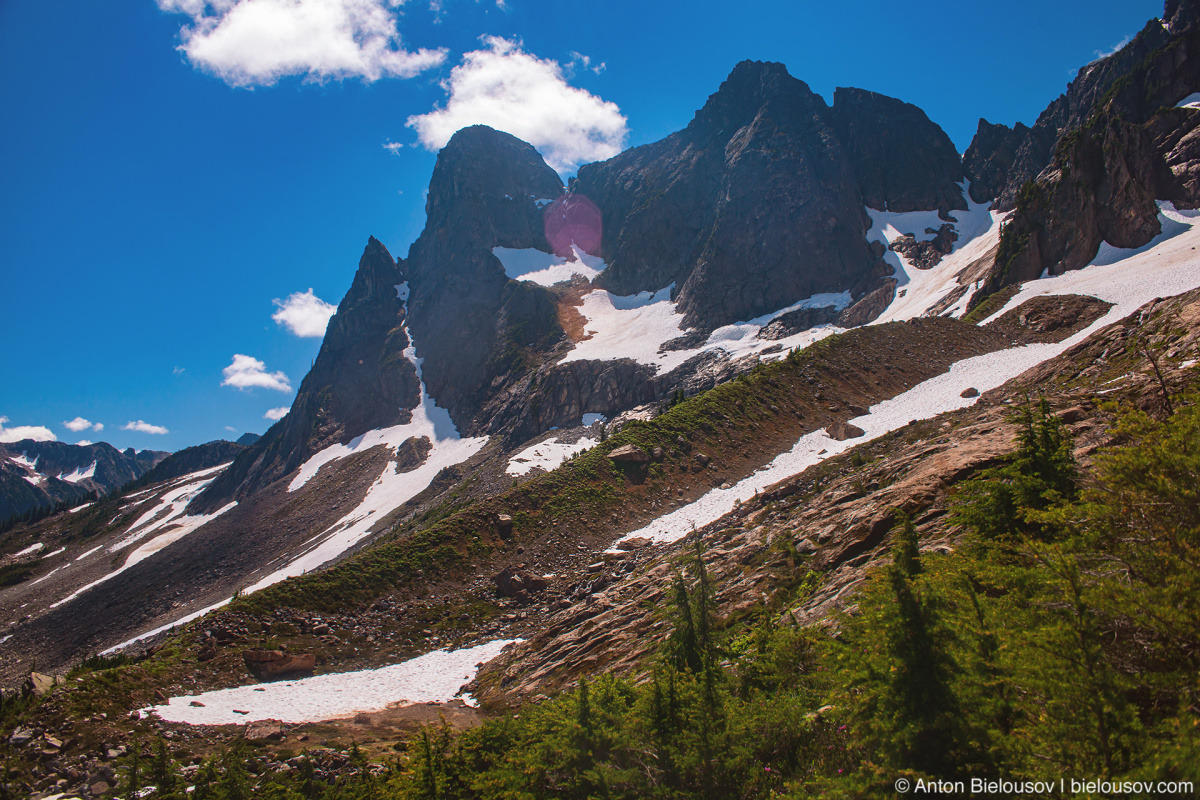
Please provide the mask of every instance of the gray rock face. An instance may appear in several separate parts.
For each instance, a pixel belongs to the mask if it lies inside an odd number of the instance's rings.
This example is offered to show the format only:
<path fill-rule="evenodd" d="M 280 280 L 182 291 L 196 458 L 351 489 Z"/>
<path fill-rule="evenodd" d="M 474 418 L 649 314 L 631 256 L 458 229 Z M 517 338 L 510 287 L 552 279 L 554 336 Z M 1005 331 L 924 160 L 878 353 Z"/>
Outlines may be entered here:
<path fill-rule="evenodd" d="M 900 212 L 938 209 L 945 212 L 955 209 L 967 209 L 967 204 L 958 184 L 963 180 L 963 169 L 958 152 L 947 135 L 917 107 L 894 98 L 860 89 L 839 87 L 835 92 L 832 113 L 833 126 L 850 161 L 865 204 L 870 208 Z"/>
<path fill-rule="evenodd" d="M 1009 184 L 1009 172 L 1017 156 L 1017 151 L 1028 137 L 1030 129 L 1022 123 L 1017 123 L 1013 128 L 1000 124 L 992 124 L 981 118 L 975 135 L 963 158 L 963 168 L 965 176 L 970 182 L 969 192 L 972 199 L 979 203 L 992 201 Z"/>
<path fill-rule="evenodd" d="M 1047 269 L 1053 275 L 1089 264 L 1103 241 L 1118 247 L 1144 246 L 1160 229 L 1155 198 L 1169 199 L 1189 207 L 1200 201 L 1191 160 L 1200 153 L 1195 131 L 1200 122 L 1195 111 L 1173 108 L 1179 101 L 1200 86 L 1200 26 L 1187 22 L 1186 9 L 1180 9 L 1180 32 L 1170 31 L 1170 44 L 1130 64 L 1132 56 L 1146 51 L 1169 34 L 1156 20 L 1118 54 L 1089 66 L 1076 93 L 1095 90 L 1101 72 L 1112 89 L 1090 111 L 1087 126 L 1064 133 L 1055 146 L 1053 161 L 1015 196 L 1013 216 L 1002 234 L 995 267 L 985 288 L 988 293 L 1008 284 L 1035 278 Z"/>
<path fill-rule="evenodd" d="M 450 414 L 464 433 L 486 429 L 487 423 L 478 415 L 485 398 L 563 339 L 552 294 L 543 287 L 507 279 L 500 261 L 491 253 L 494 247 L 551 249 L 545 234 L 545 213 L 539 200 L 556 200 L 562 195 L 562 183 L 533 147 L 507 134 L 479 125 L 459 131 L 439 154 L 429 189 L 426 227 L 410 251 L 407 266 L 410 287 L 409 316 L 428 391 Z"/>
<path fill-rule="evenodd" d="M 353 283 L 331 320 L 314 366 L 302 382 L 290 412 L 249 449 L 242 453 L 192 504 L 207 511 L 219 508 L 231 499 L 239 499 L 291 472 L 310 456 L 333 443 L 344 443 L 369 430 L 408 422 L 420 398 L 419 382 L 414 366 L 402 353 L 409 343 L 404 327 L 406 319 L 405 308 L 396 287 L 404 281 L 404 268 L 394 260 L 382 243 L 372 237 L 364 250 Z"/>
<path fill-rule="evenodd" d="M 1178 18 L 1177 29 L 1170 31 L 1157 19 L 1151 20 L 1133 40 L 1119 51 L 1082 68 L 1066 90 L 1045 109 L 1018 148 L 1008 174 L 1007 185 L 998 193 L 997 206 L 1004 211 L 1015 207 L 1018 194 L 1025 182 L 1038 176 L 1052 161 L 1056 145 L 1063 134 L 1079 128 L 1093 112 L 1096 105 L 1120 79 L 1134 72 L 1146 58 L 1160 49 L 1174 36 L 1181 36 L 1191 29 L 1190 21 L 1195 4 L 1191 1 L 1178 3 L 1172 14 Z M 1129 87 L 1138 94 L 1145 90 L 1143 86 Z"/>
<path fill-rule="evenodd" d="M 820 292 L 867 287 L 877 262 L 864 237 L 870 221 L 862 209 L 852 168 L 839 142 L 826 103 L 779 64 L 740 62 L 685 130 L 599 163 L 582 166 L 571 190 L 589 197 L 603 212 L 602 254 L 610 266 L 597 282 L 618 295 L 660 289 L 672 282 L 687 325 L 707 330 L 764 313 Z"/>

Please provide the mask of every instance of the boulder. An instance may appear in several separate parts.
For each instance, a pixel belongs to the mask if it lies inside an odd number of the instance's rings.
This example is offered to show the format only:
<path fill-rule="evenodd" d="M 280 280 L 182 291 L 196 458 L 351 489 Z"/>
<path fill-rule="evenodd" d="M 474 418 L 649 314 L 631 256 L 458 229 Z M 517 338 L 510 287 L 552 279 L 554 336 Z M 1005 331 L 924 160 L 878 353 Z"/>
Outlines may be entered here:
<path fill-rule="evenodd" d="M 972 398 L 977 397 L 981 394 L 977 389 L 973 387 L 969 387 L 961 392 L 960 397 L 965 398 Z"/>
<path fill-rule="evenodd" d="M 267 719 L 248 723 L 242 737 L 247 741 L 277 741 L 283 738 L 284 730 L 283 722 L 273 719 Z"/>
<path fill-rule="evenodd" d="M 316 659 L 314 654 L 287 654 L 279 650 L 245 650 L 242 655 L 247 667 L 252 673 L 261 678 L 275 678 L 283 675 L 307 672 L 311 672 L 315 667 Z"/>
<path fill-rule="evenodd" d="M 510 536 L 513 530 L 513 519 L 510 515 L 504 514 L 498 514 L 496 518 L 496 524 L 497 532 L 502 536 L 506 537 Z"/>
<path fill-rule="evenodd" d="M 622 462 L 645 463 L 650 460 L 650 456 L 641 448 L 632 444 L 628 444 L 616 448 L 608 453 L 608 458 L 615 462 Z"/>
<path fill-rule="evenodd" d="M 622 540 L 616 544 L 616 549 L 624 551 L 631 551 L 641 549 L 652 544 L 650 539 L 643 537 L 636 537 L 628 539 Z"/>
<path fill-rule="evenodd" d="M 863 436 L 866 432 L 861 428 L 844 421 L 838 421 L 827 427 L 824 431 L 828 436 L 836 441 L 843 441 Z"/>
<path fill-rule="evenodd" d="M 38 696 L 43 696 L 52 692 L 55 686 L 65 684 L 65 679 L 60 676 L 53 676 L 35 672 L 31 672 L 27 679 L 26 684 L 27 688 L 34 694 Z"/>
<path fill-rule="evenodd" d="M 508 597 L 521 597 L 544 590 L 548 585 L 549 581 L 545 577 L 526 571 L 523 565 L 515 567 L 507 567 L 494 577 L 494 580 L 498 594 Z"/>

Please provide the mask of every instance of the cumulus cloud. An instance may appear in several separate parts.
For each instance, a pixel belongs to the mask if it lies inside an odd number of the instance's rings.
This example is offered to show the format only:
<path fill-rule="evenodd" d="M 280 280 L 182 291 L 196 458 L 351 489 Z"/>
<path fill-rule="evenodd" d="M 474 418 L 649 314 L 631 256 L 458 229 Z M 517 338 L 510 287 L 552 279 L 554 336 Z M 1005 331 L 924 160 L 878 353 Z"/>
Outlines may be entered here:
<path fill-rule="evenodd" d="M 122 430 L 158 435 L 164 435 L 169 433 L 169 430 L 165 427 L 151 424 L 139 419 L 135 421 L 129 421 L 126 425 L 122 426 Z"/>
<path fill-rule="evenodd" d="M 75 443 L 78 446 L 89 446 L 94 443 L 90 440 L 86 439 L 82 439 Z"/>
<path fill-rule="evenodd" d="M 480 123 L 509 133 L 534 145 L 554 170 L 569 173 L 583 163 L 608 158 L 620 152 L 627 136 L 626 120 L 617 106 L 567 82 L 562 66 L 554 60 L 539 58 L 523 51 L 521 42 L 497 37 L 484 37 L 487 49 L 468 52 L 441 85 L 448 94 L 447 102 L 426 114 L 408 117 L 407 126 L 414 128 L 421 143 L 430 150 L 441 149 L 458 129 Z"/>
<path fill-rule="evenodd" d="M 0 416 L 0 443 L 11 443 L 27 439 L 38 441 L 57 441 L 56 435 L 44 426 L 25 426 L 5 427 L 9 420 L 7 416 Z"/>
<path fill-rule="evenodd" d="M 192 23 L 181 28 L 179 49 L 193 65 L 212 73 L 234 87 L 269 86 L 285 76 L 301 76 L 312 82 L 357 78 L 370 82 L 386 77 L 409 78 L 445 62 L 445 48 L 409 50 L 403 45 L 397 26 L 397 10 L 404 0 L 157 0 L 163 11 L 186 14 Z"/>
<path fill-rule="evenodd" d="M 280 407 L 269 409 L 264 415 L 265 420 L 278 421 L 288 414 L 289 410 L 289 407 Z"/>
<path fill-rule="evenodd" d="M 94 423 L 78 415 L 75 419 L 62 423 L 66 428 L 74 432 L 80 432 L 90 428 L 96 431 L 102 431 L 105 426 L 101 423 Z"/>
<path fill-rule="evenodd" d="M 267 373 L 264 362 L 249 356 L 241 354 L 235 354 L 231 364 L 223 370 L 224 378 L 221 385 L 244 389 L 255 387 L 259 387 L 286 392 L 291 391 L 290 381 L 282 371 Z"/>
<path fill-rule="evenodd" d="M 279 308 L 271 317 L 275 322 L 284 326 L 293 334 L 299 337 L 323 337 L 329 320 L 336 311 L 337 307 L 316 297 L 311 287 L 306 293 L 293 293 L 284 300 L 274 299 L 273 303 Z"/>

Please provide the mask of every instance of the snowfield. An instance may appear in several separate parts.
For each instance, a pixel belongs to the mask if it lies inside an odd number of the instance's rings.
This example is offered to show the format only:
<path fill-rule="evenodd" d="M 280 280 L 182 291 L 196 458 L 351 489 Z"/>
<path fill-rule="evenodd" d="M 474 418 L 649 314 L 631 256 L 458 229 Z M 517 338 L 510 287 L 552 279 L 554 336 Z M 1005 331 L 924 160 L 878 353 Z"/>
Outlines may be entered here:
<path fill-rule="evenodd" d="M 446 702 L 459 695 L 472 706 L 470 695 L 460 695 L 462 686 L 472 680 L 479 666 L 496 657 L 505 646 L 521 640 L 497 640 L 476 646 L 453 651 L 437 650 L 401 663 L 372 670 L 322 675 L 294 681 L 280 681 L 213 691 L 201 694 L 172 698 L 165 704 L 142 709 L 143 714 L 153 714 L 162 720 L 197 725 L 226 725 L 268 719 L 289 723 L 316 722 L 427 702 Z"/>
<path fill-rule="evenodd" d="M 955 210 L 948 215 L 956 221 L 951 223 L 958 234 L 951 253 L 930 270 L 919 269 L 901 254 L 888 250 L 883 260 L 892 266 L 897 280 L 896 297 L 883 314 L 871 324 L 876 324 L 918 317 L 959 286 L 957 276 L 964 269 L 998 244 L 1000 228 L 1008 213 L 988 211 L 988 204 L 976 204 L 969 197 L 969 181 L 960 184 L 969 206 L 967 211 Z M 867 235 L 868 241 L 881 241 L 885 246 L 910 232 L 919 241 L 931 241 L 936 235 L 925 233 L 927 227 L 937 231 L 946 221 L 938 218 L 938 212 L 890 212 L 867 209 L 874 223 Z M 965 293 L 949 310 L 953 317 L 961 317 L 974 288 Z"/>
<path fill-rule="evenodd" d="M 589 282 L 602 273 L 606 267 L 605 262 L 598 257 L 587 254 L 573 245 L 574 259 L 570 260 L 532 248 L 520 249 L 496 247 L 491 250 L 503 266 L 507 277 L 514 280 L 529 281 L 545 287 L 570 280 L 577 275 L 581 276 Z"/>
<path fill-rule="evenodd" d="M 567 458 L 592 447 L 599 443 L 598 439 L 584 437 L 573 443 L 561 443 L 555 437 L 529 447 L 513 455 L 509 460 L 506 469 L 507 474 L 515 476 L 525 475 L 535 468 L 550 471 L 556 468 Z"/>
<path fill-rule="evenodd" d="M 780 340 L 761 340 L 756 338 L 759 331 L 780 315 L 804 308 L 832 307 L 841 310 L 851 303 L 850 292 L 818 294 L 755 319 L 724 326 L 713 331 L 704 343 L 693 349 L 658 352 L 661 344 L 684 335 L 683 315 L 677 312 L 677 305 L 671 298 L 675 284 L 655 292 L 644 292 L 629 296 L 615 295 L 605 290 L 595 290 L 585 295 L 578 311 L 585 319 L 585 337 L 559 363 L 583 360 L 607 361 L 628 358 L 640 363 L 657 367 L 660 372 L 668 372 L 698 354 L 719 349 L 724 351 L 732 358 L 753 354 L 777 345 L 786 350 L 797 346 L 804 347 L 841 329 L 831 326 L 820 326 Z"/>
<path fill-rule="evenodd" d="M 1163 233 L 1142 249 L 1124 250 L 1104 246 L 1091 267 L 1030 282 L 1002 309 L 987 320 L 986 324 L 1035 295 L 1087 294 L 1114 304 L 1107 314 L 1062 343 L 1020 346 L 956 362 L 949 371 L 926 381 L 896 397 L 872 406 L 869 414 L 850 420 L 866 432 L 862 437 L 838 443 L 820 430 L 803 436 L 793 448 L 729 489 L 714 489 L 694 502 L 656 519 L 647 526 L 624 535 L 621 540 L 643 537 L 659 542 L 674 542 L 695 529 L 715 521 L 766 487 L 797 474 L 828 457 L 878 437 L 914 421 L 975 404 L 977 398 L 961 398 L 960 393 L 969 386 L 983 392 L 999 386 L 1044 361 L 1054 357 L 1108 325 L 1120 320 L 1155 298 L 1175 296 L 1200 286 L 1200 224 L 1200 211 L 1176 211 L 1171 204 L 1159 202 Z"/>
<path fill-rule="evenodd" d="M 85 479 L 94 477 L 97 464 L 94 460 L 87 469 L 77 469 L 67 475 L 60 475 L 58 479 L 72 483 L 77 483 Z"/>

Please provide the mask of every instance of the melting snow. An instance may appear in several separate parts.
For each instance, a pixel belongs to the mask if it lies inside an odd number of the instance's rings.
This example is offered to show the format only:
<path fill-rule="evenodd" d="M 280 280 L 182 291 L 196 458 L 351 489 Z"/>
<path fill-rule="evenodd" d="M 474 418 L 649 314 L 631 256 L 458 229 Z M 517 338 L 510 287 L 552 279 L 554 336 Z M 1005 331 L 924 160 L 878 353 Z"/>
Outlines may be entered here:
<path fill-rule="evenodd" d="M 439 407 L 428 394 L 422 376 L 422 359 L 416 356 L 415 344 L 409 334 L 410 345 L 403 353 L 415 367 L 421 389 L 420 404 L 413 410 L 411 421 L 407 424 L 371 431 L 354 439 L 347 445 L 336 444 L 316 453 L 300 467 L 299 473 L 288 486 L 290 492 L 301 488 L 327 464 L 380 445 L 393 450 L 410 438 L 428 437 L 432 447 L 424 462 L 414 470 L 402 473 L 396 471 L 396 461 L 390 461 L 360 504 L 328 529 L 310 540 L 311 549 L 246 589 L 248 594 L 290 577 L 300 575 L 333 559 L 363 539 L 383 516 L 424 490 L 441 469 L 460 463 L 474 456 L 487 443 L 487 437 L 462 438 L 447 411 Z M 398 297 L 407 297 L 407 283 L 397 286 Z"/>
<path fill-rule="evenodd" d="M 969 207 L 966 211 L 957 210 L 949 212 L 956 222 L 951 223 L 958 234 L 951 253 L 930 270 L 921 270 L 898 253 L 888 250 L 883 260 L 894 268 L 897 296 L 875 323 L 881 323 L 918 317 L 959 286 L 957 274 L 998 243 L 1000 225 L 1009 214 L 989 211 L 988 204 L 973 203 L 969 195 L 969 181 L 960 184 Z M 913 233 L 918 241 L 932 240 L 935 235 L 925 233 L 926 228 L 937 230 L 946 222 L 938 217 L 938 211 L 904 212 L 890 212 L 867 209 L 873 224 L 867 235 L 868 241 L 880 241 L 886 245 L 905 234 Z M 948 310 L 955 316 L 961 316 L 971 295 L 970 290 Z"/>
<path fill-rule="evenodd" d="M 820 326 L 780 340 L 761 340 L 756 338 L 759 331 L 777 317 L 794 310 L 832 306 L 840 310 L 851 303 L 850 292 L 819 294 L 755 319 L 724 326 L 713 331 L 704 343 L 693 349 L 659 352 L 659 345 L 683 335 L 683 315 L 678 313 L 671 297 L 675 284 L 656 292 L 644 292 L 629 296 L 617 296 L 605 290 L 595 290 L 585 295 L 578 311 L 585 319 L 585 337 L 559 363 L 581 360 L 603 361 L 629 358 L 643 364 L 657 366 L 661 372 L 668 372 L 698 354 L 719 349 L 736 358 L 779 345 L 782 352 L 797 346 L 806 346 L 837 331 L 833 326 Z"/>
<path fill-rule="evenodd" d="M 93 554 L 104 547 L 102 543 L 80 555 L 73 560 L 79 561 Z"/>
<path fill-rule="evenodd" d="M 76 513 L 93 505 L 94 503 L 90 502 L 68 510 L 68 513 Z"/>
<path fill-rule="evenodd" d="M 22 456 L 10 457 L 10 461 L 11 461 L 27 468 L 32 471 L 36 471 L 37 463 L 41 456 L 35 457 L 31 462 L 25 454 L 20 455 Z"/>
<path fill-rule="evenodd" d="M 39 550 L 45 546 L 44 543 L 39 542 L 29 546 L 14 554 L 17 557 L 19 557 L 30 554 Z"/>
<path fill-rule="evenodd" d="M 58 549 L 52 552 L 40 557 L 41 559 L 45 559 L 61 553 L 65 551 L 67 547 L 63 546 Z"/>
<path fill-rule="evenodd" d="M 197 619 L 208 613 L 224 606 L 231 602 L 232 598 L 227 598 L 216 603 L 146 632 L 140 634 L 119 644 L 102 651 L 101 655 L 109 655 L 139 641 L 150 638 L 164 632 Z"/>
<path fill-rule="evenodd" d="M 513 280 L 530 281 L 542 286 L 551 286 L 557 283 L 568 281 L 575 275 L 580 275 L 590 282 L 606 268 L 605 262 L 599 258 L 588 254 L 573 245 L 574 260 L 569 261 L 564 258 L 532 248 L 520 249 L 496 247 L 491 251 L 500 261 L 504 268 L 506 276 Z"/>
<path fill-rule="evenodd" d="M 60 474 L 59 479 L 71 483 L 77 483 L 85 479 L 94 477 L 95 471 L 98 463 L 94 460 L 89 467 L 85 470 L 78 468 L 69 474 L 64 476 Z"/>
<path fill-rule="evenodd" d="M 485 644 L 453 651 L 437 650 L 407 661 L 378 669 L 322 675 L 295 681 L 281 681 L 214 691 L 197 695 L 172 698 L 166 704 L 142 709 L 163 720 L 198 725 L 242 724 L 253 720 L 274 719 L 287 723 L 314 722 L 345 717 L 424 702 L 445 702 L 459 695 L 462 686 L 473 678 L 480 664 L 496 657 L 505 646 L 519 640 L 496 640 Z M 191 706 L 193 700 L 204 706 Z M 471 703 L 469 694 L 463 699 Z"/>
<path fill-rule="evenodd" d="M 959 393 L 970 386 L 984 393 L 1082 341 L 1096 331 L 1123 318 L 1155 298 L 1173 296 L 1200 287 L 1200 256 L 1194 248 L 1200 245 L 1200 227 L 1195 224 L 1200 211 L 1177 212 L 1169 203 L 1159 203 L 1164 232 L 1147 247 L 1125 251 L 1123 260 L 1099 264 L 1058 276 L 1030 282 L 1002 309 L 984 324 L 1032 296 L 1050 294 L 1086 294 L 1115 304 L 1105 316 L 1061 343 L 1016 347 L 956 362 L 949 371 L 930 379 L 896 397 L 872 406 L 870 413 L 851 421 L 866 432 L 862 437 L 842 442 L 833 441 L 822 430 L 803 436 L 791 450 L 776 457 L 769 465 L 726 490 L 714 489 L 696 501 L 659 518 L 622 538 L 646 537 L 658 542 L 674 542 L 693 529 L 713 522 L 770 485 L 797 474 L 829 456 L 871 440 L 914 421 L 973 404 L 977 398 L 963 399 Z M 1102 251 L 1097 260 L 1108 260 Z"/>
<path fill-rule="evenodd" d="M 517 453 L 511 457 L 506 468 L 507 474 L 516 476 L 525 475 L 536 467 L 548 471 L 552 470 L 559 466 L 566 458 L 595 446 L 599 440 L 585 437 L 573 443 L 560 443 L 557 438 L 552 438 L 529 447 Z"/>

